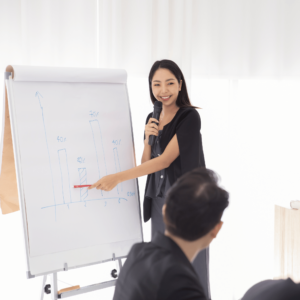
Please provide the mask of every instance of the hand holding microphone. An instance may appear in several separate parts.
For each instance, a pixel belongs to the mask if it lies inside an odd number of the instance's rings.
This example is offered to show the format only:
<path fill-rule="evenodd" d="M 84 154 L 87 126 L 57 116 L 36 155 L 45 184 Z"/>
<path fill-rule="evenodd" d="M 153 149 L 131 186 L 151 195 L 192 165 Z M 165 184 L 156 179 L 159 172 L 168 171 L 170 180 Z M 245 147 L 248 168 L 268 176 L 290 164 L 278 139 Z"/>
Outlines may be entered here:
<path fill-rule="evenodd" d="M 154 118 L 150 118 L 148 122 L 145 127 L 145 144 L 146 142 L 149 146 L 150 144 L 150 137 L 158 136 L 158 120 Z"/>
<path fill-rule="evenodd" d="M 162 102 L 158 101 L 157 100 L 154 104 L 154 108 L 152 118 L 150 118 L 147 125 L 146 125 L 145 129 L 146 141 L 148 137 L 148 143 L 151 147 L 153 145 L 155 140 L 155 136 L 158 136 L 158 125 L 160 114 L 162 110 Z"/>

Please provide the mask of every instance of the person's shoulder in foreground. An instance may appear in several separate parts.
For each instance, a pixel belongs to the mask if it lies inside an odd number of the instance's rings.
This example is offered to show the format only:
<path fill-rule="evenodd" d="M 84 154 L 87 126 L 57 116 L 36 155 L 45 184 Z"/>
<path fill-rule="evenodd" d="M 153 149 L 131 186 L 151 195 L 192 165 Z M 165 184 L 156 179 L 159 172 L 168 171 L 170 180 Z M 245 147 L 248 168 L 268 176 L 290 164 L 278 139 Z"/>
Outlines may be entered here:
<path fill-rule="evenodd" d="M 217 185 L 217 176 L 211 171 L 204 168 L 198 168 L 182 176 L 169 190 L 163 210 L 164 222 L 166 226 L 165 234 L 157 233 L 151 243 L 140 243 L 133 246 L 121 271 L 115 287 L 114 300 L 139 300 L 143 299 L 176 300 L 204 300 L 206 297 L 191 263 L 199 252 L 208 246 L 217 235 L 222 226 L 221 218 L 224 210 L 228 205 L 228 193 Z"/>
<path fill-rule="evenodd" d="M 199 284 L 199 280 L 191 264 L 177 244 L 168 237 L 160 233 L 156 233 L 154 240 L 148 243 L 140 243 L 133 246 L 123 267 L 117 282 L 114 298 L 115 300 L 124 299 L 136 300 L 147 299 L 151 300 L 158 299 L 206 299 L 202 288 Z"/>
<path fill-rule="evenodd" d="M 266 280 L 258 283 L 253 286 L 247 291 L 242 300 L 300 300 L 300 284 L 296 284 L 289 278 L 285 280 Z"/>

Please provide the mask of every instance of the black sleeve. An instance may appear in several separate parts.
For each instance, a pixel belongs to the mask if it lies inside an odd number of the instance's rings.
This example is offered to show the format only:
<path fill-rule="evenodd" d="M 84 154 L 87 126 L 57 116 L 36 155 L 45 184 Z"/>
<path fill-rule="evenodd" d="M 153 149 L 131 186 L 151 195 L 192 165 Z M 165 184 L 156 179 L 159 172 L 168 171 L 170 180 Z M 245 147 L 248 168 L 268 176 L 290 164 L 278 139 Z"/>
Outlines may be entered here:
<path fill-rule="evenodd" d="M 205 167 L 205 163 L 202 144 L 202 140 L 200 131 L 201 127 L 201 122 L 199 114 L 195 109 L 189 109 L 186 113 L 182 120 L 178 124 L 176 128 L 176 132 L 179 146 L 181 167 L 182 169 L 182 174 L 190 171 L 197 167 Z"/>
<path fill-rule="evenodd" d="M 146 125 L 151 117 L 152 117 L 153 113 L 152 111 L 148 116 L 147 116 L 145 125 Z M 145 131 L 144 133 L 144 141 L 145 139 Z"/>
<path fill-rule="evenodd" d="M 157 299 L 170 300 L 207 300 L 203 290 L 198 279 L 185 272 L 181 269 L 174 265 L 174 267 L 170 268 L 163 277 L 163 279 L 158 290 L 158 295 Z"/>

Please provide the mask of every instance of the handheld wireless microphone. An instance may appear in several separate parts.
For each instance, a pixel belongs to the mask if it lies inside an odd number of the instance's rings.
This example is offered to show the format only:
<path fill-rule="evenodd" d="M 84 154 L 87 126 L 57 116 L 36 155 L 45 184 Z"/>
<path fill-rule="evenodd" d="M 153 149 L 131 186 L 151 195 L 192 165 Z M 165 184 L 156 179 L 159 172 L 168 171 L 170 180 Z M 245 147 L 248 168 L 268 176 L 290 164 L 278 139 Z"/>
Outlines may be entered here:
<path fill-rule="evenodd" d="M 158 101 L 157 100 L 154 104 L 153 116 L 152 117 L 158 120 L 159 120 L 160 114 L 162 110 L 162 102 Z M 150 134 L 148 143 L 151 147 L 153 145 L 155 140 L 155 136 Z M 156 122 L 152 122 L 152 123 L 156 123 L 158 125 Z"/>

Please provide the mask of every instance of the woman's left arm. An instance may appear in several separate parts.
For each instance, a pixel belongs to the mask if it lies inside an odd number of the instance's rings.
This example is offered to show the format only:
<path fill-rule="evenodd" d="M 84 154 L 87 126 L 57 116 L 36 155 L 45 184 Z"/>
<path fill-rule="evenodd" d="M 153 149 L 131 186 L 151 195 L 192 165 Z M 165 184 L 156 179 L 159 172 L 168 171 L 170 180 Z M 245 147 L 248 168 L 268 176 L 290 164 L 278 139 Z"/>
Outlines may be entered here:
<path fill-rule="evenodd" d="M 172 162 L 179 156 L 179 147 L 176 133 L 167 146 L 163 154 L 156 158 L 150 160 L 138 166 L 128 170 L 114 174 L 109 175 L 102 178 L 92 185 L 89 189 L 95 188 L 100 189 L 105 191 L 109 191 L 113 189 L 116 185 L 124 181 L 136 178 L 156 172 L 164 169 L 169 167 Z"/>

